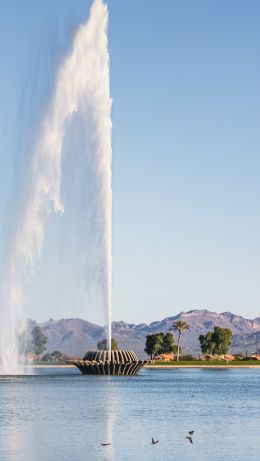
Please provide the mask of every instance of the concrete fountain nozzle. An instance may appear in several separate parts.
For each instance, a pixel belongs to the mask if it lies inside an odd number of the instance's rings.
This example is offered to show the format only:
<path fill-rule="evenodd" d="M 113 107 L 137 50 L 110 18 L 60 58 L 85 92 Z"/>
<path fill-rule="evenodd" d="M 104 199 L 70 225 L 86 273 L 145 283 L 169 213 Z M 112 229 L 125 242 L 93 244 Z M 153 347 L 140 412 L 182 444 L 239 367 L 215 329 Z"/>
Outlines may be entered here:
<path fill-rule="evenodd" d="M 133 351 L 125 350 L 99 350 L 95 351 L 88 351 L 81 360 L 70 360 L 66 363 L 74 365 L 85 375 L 136 375 L 147 362 L 143 360 L 139 360 L 137 356 Z"/>

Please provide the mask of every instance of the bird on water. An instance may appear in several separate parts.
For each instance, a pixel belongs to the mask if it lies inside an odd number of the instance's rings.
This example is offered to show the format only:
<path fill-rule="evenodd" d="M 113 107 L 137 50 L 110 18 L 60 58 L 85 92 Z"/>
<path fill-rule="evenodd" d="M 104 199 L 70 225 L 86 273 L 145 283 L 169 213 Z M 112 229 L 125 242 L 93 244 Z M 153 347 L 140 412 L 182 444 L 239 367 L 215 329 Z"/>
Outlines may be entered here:
<path fill-rule="evenodd" d="M 152 438 L 152 444 L 154 445 L 158 443 L 160 441 L 158 440 L 154 440 L 154 438 Z"/>

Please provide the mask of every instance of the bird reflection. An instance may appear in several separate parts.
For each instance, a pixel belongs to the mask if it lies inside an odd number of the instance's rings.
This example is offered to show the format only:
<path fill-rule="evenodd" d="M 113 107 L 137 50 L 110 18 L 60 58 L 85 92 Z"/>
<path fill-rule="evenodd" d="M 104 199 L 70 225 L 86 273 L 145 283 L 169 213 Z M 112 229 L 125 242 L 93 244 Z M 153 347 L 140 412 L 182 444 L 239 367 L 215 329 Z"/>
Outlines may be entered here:
<path fill-rule="evenodd" d="M 191 436 L 186 436 L 186 440 L 187 438 L 191 444 L 193 444 L 193 440 Z"/>

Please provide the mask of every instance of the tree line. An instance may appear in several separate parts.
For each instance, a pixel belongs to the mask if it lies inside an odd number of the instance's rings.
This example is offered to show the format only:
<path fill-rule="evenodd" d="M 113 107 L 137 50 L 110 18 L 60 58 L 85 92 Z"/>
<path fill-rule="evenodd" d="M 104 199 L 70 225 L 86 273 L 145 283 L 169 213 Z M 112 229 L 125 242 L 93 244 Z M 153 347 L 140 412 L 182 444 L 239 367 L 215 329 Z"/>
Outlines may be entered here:
<path fill-rule="evenodd" d="M 144 351 L 150 356 L 151 360 L 157 355 L 165 353 L 176 353 L 176 361 L 179 361 L 180 354 L 182 351 L 180 343 L 182 333 L 190 328 L 188 323 L 181 320 L 173 322 L 171 329 L 177 333 L 177 344 L 175 344 L 175 339 L 172 333 L 169 332 L 165 334 L 161 332 L 147 335 Z M 213 332 L 209 331 L 204 335 L 199 335 L 199 340 L 202 353 L 212 355 L 218 355 L 218 356 L 227 354 L 231 344 L 232 332 L 229 328 L 223 328 L 216 326 Z"/>

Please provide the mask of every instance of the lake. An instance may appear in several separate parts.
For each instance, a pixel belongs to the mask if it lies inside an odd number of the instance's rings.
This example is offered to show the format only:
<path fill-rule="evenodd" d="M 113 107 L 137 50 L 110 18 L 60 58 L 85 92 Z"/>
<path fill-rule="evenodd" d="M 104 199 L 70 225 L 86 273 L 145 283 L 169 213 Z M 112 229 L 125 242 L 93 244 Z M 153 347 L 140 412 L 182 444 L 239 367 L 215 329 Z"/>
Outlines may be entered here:
<path fill-rule="evenodd" d="M 83 376 L 75 369 L 52 369 L 37 369 L 33 376 L 0 377 L 0 461 L 59 461 L 151 461 L 155 460 L 202 461 L 222 461 L 226 460 L 247 461 L 258 461 L 260 453 L 260 369 L 144 369 L 138 377 L 105 377 Z M 194 430 L 193 445 L 184 438 L 189 430 Z M 159 443 L 153 446 L 150 441 L 152 437 L 159 439 Z M 111 446 L 101 447 L 103 442 L 112 442 Z"/>

